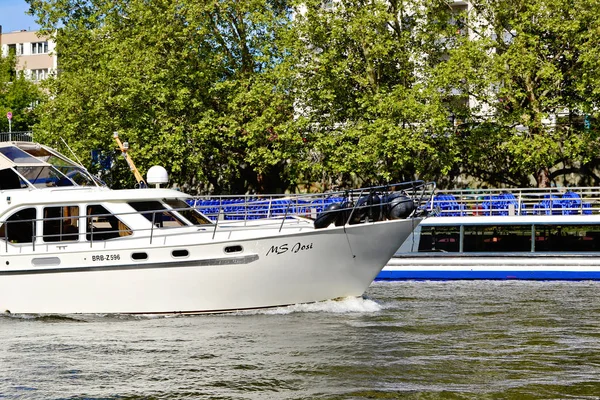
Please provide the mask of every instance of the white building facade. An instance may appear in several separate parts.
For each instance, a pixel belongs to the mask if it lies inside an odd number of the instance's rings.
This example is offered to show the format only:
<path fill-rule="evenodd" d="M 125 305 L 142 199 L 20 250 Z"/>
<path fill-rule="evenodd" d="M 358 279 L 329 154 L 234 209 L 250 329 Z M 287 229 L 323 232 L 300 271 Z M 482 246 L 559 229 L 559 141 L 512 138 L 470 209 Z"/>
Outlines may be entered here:
<path fill-rule="evenodd" d="M 58 67 L 58 63 L 55 48 L 55 42 L 49 38 L 41 36 L 35 31 L 19 31 L 3 33 L 0 26 L 0 51 L 3 57 L 7 57 L 13 51 L 17 58 L 16 71 L 22 71 L 29 80 L 36 81 L 41 81 L 51 74 L 55 74 Z"/>

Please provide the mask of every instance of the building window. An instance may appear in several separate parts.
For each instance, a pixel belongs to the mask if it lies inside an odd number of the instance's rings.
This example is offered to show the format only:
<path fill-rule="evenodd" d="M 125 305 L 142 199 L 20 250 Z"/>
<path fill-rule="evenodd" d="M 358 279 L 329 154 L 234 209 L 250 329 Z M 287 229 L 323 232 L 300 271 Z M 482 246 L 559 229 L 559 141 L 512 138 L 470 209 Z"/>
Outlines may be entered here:
<path fill-rule="evenodd" d="M 44 54 L 48 53 L 48 43 L 49 42 L 45 41 L 43 42 L 39 42 L 31 43 L 32 47 L 32 54 Z"/>
<path fill-rule="evenodd" d="M 31 80 L 35 81 L 39 81 L 45 79 L 48 75 L 48 71 L 50 71 L 46 68 L 47 69 L 37 69 L 31 70 Z"/>

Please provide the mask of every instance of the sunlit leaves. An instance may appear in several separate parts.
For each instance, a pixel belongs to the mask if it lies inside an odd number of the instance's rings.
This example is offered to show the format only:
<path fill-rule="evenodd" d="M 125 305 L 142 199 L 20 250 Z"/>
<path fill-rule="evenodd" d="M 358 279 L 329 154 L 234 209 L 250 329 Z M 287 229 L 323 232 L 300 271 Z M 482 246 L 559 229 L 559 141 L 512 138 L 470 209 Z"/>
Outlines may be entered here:
<path fill-rule="evenodd" d="M 9 124 L 6 116 L 8 112 L 12 112 L 12 131 L 30 131 L 37 120 L 38 111 L 37 108 L 38 103 L 44 99 L 44 94 L 36 84 L 27 79 L 22 71 L 16 71 L 16 59 L 14 54 L 9 54 L 5 57 L 0 56 L 0 132 L 9 132 Z"/>

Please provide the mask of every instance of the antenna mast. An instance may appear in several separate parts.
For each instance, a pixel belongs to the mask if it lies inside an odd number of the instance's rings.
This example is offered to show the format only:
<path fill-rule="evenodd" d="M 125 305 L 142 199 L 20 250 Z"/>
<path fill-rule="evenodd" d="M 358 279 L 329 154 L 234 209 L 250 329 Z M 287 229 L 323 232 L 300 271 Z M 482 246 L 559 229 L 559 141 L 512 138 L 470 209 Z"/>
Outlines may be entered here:
<path fill-rule="evenodd" d="M 119 137 L 118 132 L 113 132 L 113 136 L 126 161 L 134 175 L 137 182 L 140 187 L 147 187 L 146 183 L 142 176 L 137 169 L 131 158 L 127 152 L 129 148 L 128 142 L 122 143 Z"/>

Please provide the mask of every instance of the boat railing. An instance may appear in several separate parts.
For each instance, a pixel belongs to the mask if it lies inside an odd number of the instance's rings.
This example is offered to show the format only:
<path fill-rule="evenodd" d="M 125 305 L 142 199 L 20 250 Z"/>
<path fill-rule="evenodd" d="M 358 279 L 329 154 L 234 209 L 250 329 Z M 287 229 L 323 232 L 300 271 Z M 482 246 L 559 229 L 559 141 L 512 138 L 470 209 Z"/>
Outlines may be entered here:
<path fill-rule="evenodd" d="M 569 187 L 559 188 L 553 187 L 551 188 L 485 189 L 438 190 L 432 200 L 431 206 L 439 216 L 509 216 L 534 215 L 585 215 L 600 214 L 600 187 Z"/>
<path fill-rule="evenodd" d="M 305 218 L 316 219 L 320 213 L 325 211 L 334 204 L 339 204 L 337 212 L 347 214 L 348 221 L 352 219 L 352 214 L 375 208 L 385 208 L 391 202 L 390 193 L 401 193 L 415 203 L 414 212 L 424 212 L 430 204 L 436 186 L 431 182 L 415 181 L 377 186 L 360 189 L 315 194 L 277 195 L 259 196 L 255 195 L 237 196 L 205 196 L 196 198 L 189 203 L 195 208 L 217 224 L 221 221 L 241 221 L 245 223 L 266 218 Z"/>
<path fill-rule="evenodd" d="M 118 238 L 122 239 L 147 237 L 151 245 L 157 236 L 164 239 L 180 234 L 188 234 L 190 230 L 169 231 L 170 228 L 187 228 L 212 232 L 213 240 L 219 228 L 226 226 L 230 229 L 246 229 L 250 226 L 280 230 L 311 222 L 316 219 L 334 205 L 339 205 L 334 211 L 341 217 L 336 221 L 342 225 L 378 221 L 388 218 L 383 214 L 390 211 L 390 207 L 410 202 L 411 206 L 401 218 L 427 214 L 436 185 L 430 182 L 415 181 L 404 183 L 328 193 L 273 196 L 250 196 L 240 197 L 228 196 L 192 198 L 185 207 L 103 214 L 73 215 L 29 219 L 21 218 L 0 222 L 0 236 L 5 242 L 4 250 L 9 253 L 9 244 L 31 245 L 35 252 L 37 246 L 47 249 L 52 245 L 60 246 L 64 243 L 87 241 L 92 248 L 96 243 Z M 152 223 L 142 228 L 133 228 L 121 222 L 133 214 L 141 215 Z"/>

